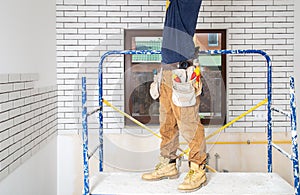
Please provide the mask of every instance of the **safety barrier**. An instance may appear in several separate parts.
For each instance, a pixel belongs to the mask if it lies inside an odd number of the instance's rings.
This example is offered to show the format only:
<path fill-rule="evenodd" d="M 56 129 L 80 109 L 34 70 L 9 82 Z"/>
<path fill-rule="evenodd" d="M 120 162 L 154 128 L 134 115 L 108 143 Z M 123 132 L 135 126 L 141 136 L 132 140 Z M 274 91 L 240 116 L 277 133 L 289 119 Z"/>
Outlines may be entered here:
<path fill-rule="evenodd" d="M 122 55 L 145 54 L 149 55 L 154 54 L 161 54 L 161 51 L 155 50 L 142 50 L 138 51 L 134 50 L 126 50 L 124 51 L 110 51 L 102 55 L 99 63 L 98 74 L 99 96 L 99 107 L 89 113 L 87 112 L 86 101 L 86 78 L 82 77 L 82 122 L 83 130 L 82 132 L 83 148 L 84 182 L 83 194 L 86 195 L 90 194 L 89 177 L 89 170 L 88 159 L 94 154 L 97 149 L 99 149 L 99 171 L 103 172 L 103 103 L 112 105 L 110 103 L 103 99 L 103 64 L 106 57 L 110 55 Z M 292 155 L 290 155 L 273 142 L 272 141 L 272 111 L 276 111 L 280 113 L 286 113 L 276 108 L 272 107 L 272 66 L 270 57 L 263 50 L 209 50 L 205 51 L 199 51 L 199 54 L 206 54 L 210 55 L 221 54 L 259 54 L 266 58 L 267 66 L 267 98 L 261 102 L 261 105 L 257 106 L 253 110 L 267 102 L 267 114 L 268 118 L 267 131 L 267 139 L 268 161 L 268 172 L 272 172 L 272 146 L 293 161 L 294 180 L 295 195 L 300 194 L 299 179 L 298 147 L 297 142 L 296 119 L 296 110 L 294 94 L 294 80 L 291 76 L 290 83 L 291 87 L 290 98 L 291 113 L 286 115 L 291 117 L 292 135 Z M 99 111 L 99 147 L 90 154 L 88 152 L 88 118 L 87 117 Z M 250 112 L 248 111 L 217 130 L 212 136 L 220 132 Z"/>

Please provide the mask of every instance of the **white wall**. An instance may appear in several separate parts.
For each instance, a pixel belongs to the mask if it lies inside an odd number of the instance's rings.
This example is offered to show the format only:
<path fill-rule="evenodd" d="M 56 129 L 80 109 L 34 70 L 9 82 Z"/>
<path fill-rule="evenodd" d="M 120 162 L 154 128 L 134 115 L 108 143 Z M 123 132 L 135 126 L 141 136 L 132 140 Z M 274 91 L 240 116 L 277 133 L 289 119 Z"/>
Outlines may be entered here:
<path fill-rule="evenodd" d="M 67 136 L 69 135 L 58 135 L 58 145 L 57 162 L 58 170 L 57 191 L 57 195 L 73 195 L 80 194 L 83 188 L 83 166 L 82 153 L 82 149 L 80 141 L 80 135 Z"/>
<path fill-rule="evenodd" d="M 165 0 L 130 0 L 126 1 L 114 0 L 106 1 L 84 0 L 57 0 L 57 74 L 59 111 L 58 116 L 59 125 L 57 129 L 70 131 L 81 128 L 80 110 L 81 110 L 80 80 L 83 75 L 87 77 L 88 99 L 87 107 L 94 107 L 98 105 L 97 84 L 98 63 L 101 55 L 109 50 L 124 50 L 124 29 L 162 29 L 165 13 Z M 251 0 L 220 1 L 204 0 L 198 19 L 197 29 L 227 29 L 227 49 L 260 49 L 266 51 L 271 57 L 273 64 L 273 102 L 275 106 L 285 110 L 289 110 L 289 81 L 288 77 L 293 71 L 294 17 L 294 0 L 267 0 L 263 1 Z M 227 101 L 228 113 L 227 119 L 232 120 L 266 97 L 266 65 L 263 57 L 256 55 L 228 56 L 227 73 L 227 91 L 228 97 Z M 129 71 L 124 72 L 124 57 L 109 56 L 104 64 L 104 97 L 122 110 L 124 110 L 124 77 Z M 230 129 L 226 129 L 226 132 L 255 132 L 266 133 L 266 120 L 255 117 L 257 112 L 253 112 L 233 125 Z M 127 132 L 124 128 L 124 117 L 110 108 L 104 107 L 104 126 L 105 132 Z M 283 115 L 275 115 L 273 125 L 275 132 L 284 132 L 290 129 L 290 124 Z M 97 119 L 94 117 L 89 120 L 90 129 L 98 129 Z M 265 112 L 267 107 L 261 107 L 258 112 Z M 129 83 L 134 86 L 137 83 Z"/>
<path fill-rule="evenodd" d="M 1 28 L 0 35 L 0 74 L 15 73 L 39 73 L 40 80 L 37 84 L 37 86 L 48 86 L 56 84 L 56 44 L 55 19 L 56 15 L 55 8 L 56 0 L 29 0 L 25 1 L 19 0 L 11 0 L 7 1 L 1 1 L 0 14 L 0 24 Z"/>
<path fill-rule="evenodd" d="M 52 139 L 56 131 L 56 115 L 57 111 L 56 84 L 56 4 L 55 0 L 10 0 L 8 1 L 1 1 L 0 12 L 0 76 L 1 96 L 0 100 L 1 116 L 0 124 L 1 128 L 0 143 L 1 147 L 0 162 L 0 194 L 22 194 L 27 195 L 38 194 L 45 194 L 52 195 L 56 193 L 56 143 L 47 144 Z M 48 118 L 52 118 L 51 123 Z M 38 74 L 39 80 L 35 75 Z M 48 131 L 48 126 L 51 131 Z"/>
<path fill-rule="evenodd" d="M 0 195 L 13 195 L 17 194 L 28 195 L 56 195 L 56 188 L 57 166 L 56 162 L 57 156 L 57 151 L 56 149 L 57 145 L 57 141 L 56 137 L 31 158 L 19 167 L 12 173 L 10 175 L 0 182 Z"/>

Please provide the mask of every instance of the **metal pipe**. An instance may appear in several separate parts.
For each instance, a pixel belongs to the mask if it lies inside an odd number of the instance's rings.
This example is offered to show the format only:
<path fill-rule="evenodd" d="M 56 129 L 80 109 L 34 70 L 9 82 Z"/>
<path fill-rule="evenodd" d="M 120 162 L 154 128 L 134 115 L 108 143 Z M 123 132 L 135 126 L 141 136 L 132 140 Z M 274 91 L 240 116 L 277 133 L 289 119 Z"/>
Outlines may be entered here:
<path fill-rule="evenodd" d="M 272 146 L 280 152 L 285 156 L 291 160 L 294 159 L 291 157 L 293 156 L 289 154 L 283 149 L 274 143 L 272 143 Z"/>
<path fill-rule="evenodd" d="M 88 112 L 87 116 L 93 115 L 93 114 L 102 110 L 102 108 L 101 107 L 97 107 L 96 109 L 90 112 Z"/>
<path fill-rule="evenodd" d="M 215 155 L 215 165 L 216 171 L 219 171 L 218 166 L 218 160 L 220 157 L 221 156 L 217 153 L 215 153 L 214 157 Z"/>
<path fill-rule="evenodd" d="M 99 172 L 103 172 L 103 109 L 99 113 Z M 99 65 L 98 72 L 98 77 L 99 95 L 98 100 L 100 109 L 101 108 L 103 108 L 103 103 L 102 98 L 103 100 L 103 69 L 102 65 L 106 57 L 104 54 L 101 58 Z"/>
<path fill-rule="evenodd" d="M 88 157 L 89 159 L 96 153 L 100 146 L 98 144 L 98 146 L 93 149 L 95 150 L 91 150 L 93 151 L 89 153 Z"/>
<path fill-rule="evenodd" d="M 88 130 L 87 115 L 86 98 L 87 100 L 86 87 L 86 77 L 82 77 L 82 125 L 83 129 L 82 133 L 83 147 L 83 164 L 84 182 L 84 186 L 83 193 L 84 195 L 88 195 L 89 193 L 89 176 L 88 151 Z"/>
<path fill-rule="evenodd" d="M 272 107 L 271 110 L 282 114 L 288 117 L 290 117 L 290 113 L 284 111 L 278 108 L 274 107 Z"/>
<path fill-rule="evenodd" d="M 265 59 L 266 57 L 267 65 L 267 89 L 268 105 L 267 103 L 268 117 L 267 131 L 268 139 L 268 147 L 267 145 L 268 153 L 268 172 L 272 172 L 272 133 L 272 112 L 271 108 L 272 102 L 272 66 L 270 57 L 268 55 L 264 55 Z"/>
<path fill-rule="evenodd" d="M 294 78 L 292 77 L 290 77 L 290 100 L 291 124 L 292 142 L 293 143 L 292 147 L 292 151 L 293 161 L 292 159 L 293 164 L 294 182 L 295 194 L 298 195 L 300 194 L 299 177 L 299 169 L 298 152 L 297 133 L 296 114 L 295 92 L 294 83 Z"/>

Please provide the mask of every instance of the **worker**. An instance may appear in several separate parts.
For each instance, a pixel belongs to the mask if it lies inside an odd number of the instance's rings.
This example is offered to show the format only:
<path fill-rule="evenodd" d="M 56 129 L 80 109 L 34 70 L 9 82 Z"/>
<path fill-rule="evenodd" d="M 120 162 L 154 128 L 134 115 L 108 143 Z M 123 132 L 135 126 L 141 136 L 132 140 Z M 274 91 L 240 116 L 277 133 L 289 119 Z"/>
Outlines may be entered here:
<path fill-rule="evenodd" d="M 190 150 L 188 158 L 189 164 L 189 171 L 184 180 L 178 187 L 178 190 L 186 192 L 198 190 L 206 181 L 205 166 L 207 156 L 206 153 L 206 146 L 204 134 L 204 128 L 200 121 L 199 113 L 200 98 L 199 94 L 201 93 L 202 84 L 199 78 L 199 67 L 195 66 L 195 63 L 199 63 L 195 50 L 195 46 L 193 40 L 199 12 L 202 0 L 167 0 L 165 24 L 164 23 L 162 50 L 162 69 L 161 74 L 156 75 L 154 81 L 151 85 L 150 93 L 154 94 L 154 98 L 159 97 L 160 105 L 160 132 L 162 139 L 160 146 L 160 161 L 155 167 L 154 171 L 142 174 L 142 179 L 149 181 L 164 179 L 173 179 L 179 177 L 179 172 L 176 165 L 176 160 L 178 157 L 177 151 L 179 147 L 179 133 L 188 143 Z"/>

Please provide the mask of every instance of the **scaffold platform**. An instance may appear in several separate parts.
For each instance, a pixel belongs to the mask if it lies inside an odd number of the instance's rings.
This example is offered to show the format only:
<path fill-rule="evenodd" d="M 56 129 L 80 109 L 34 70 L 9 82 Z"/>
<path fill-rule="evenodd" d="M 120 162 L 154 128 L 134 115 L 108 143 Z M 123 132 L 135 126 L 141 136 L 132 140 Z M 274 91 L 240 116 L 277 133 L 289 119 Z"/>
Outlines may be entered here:
<path fill-rule="evenodd" d="M 188 194 L 217 195 L 244 195 L 248 194 L 255 195 L 291 195 L 295 193 L 293 187 L 276 173 L 246 173 L 237 172 L 233 173 L 207 173 L 208 180 L 207 184 L 197 191 Z M 177 190 L 177 186 L 182 182 L 186 174 L 187 173 L 182 173 L 178 179 L 168 179 L 156 181 L 144 181 L 140 178 L 142 173 L 114 172 L 102 172 L 90 178 L 91 180 L 91 195 L 132 194 L 184 194 Z"/>

